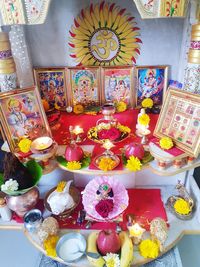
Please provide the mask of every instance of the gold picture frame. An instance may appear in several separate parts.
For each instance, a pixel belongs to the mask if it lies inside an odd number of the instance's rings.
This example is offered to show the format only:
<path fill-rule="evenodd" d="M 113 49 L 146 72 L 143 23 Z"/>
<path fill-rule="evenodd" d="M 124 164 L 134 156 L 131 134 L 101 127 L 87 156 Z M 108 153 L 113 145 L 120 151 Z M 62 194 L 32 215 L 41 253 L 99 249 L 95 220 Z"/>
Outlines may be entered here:
<path fill-rule="evenodd" d="M 67 84 L 69 101 L 69 105 L 73 107 L 77 104 L 82 104 L 85 108 L 93 106 L 98 106 L 101 104 L 100 75 L 100 68 L 98 67 L 94 67 L 90 66 L 92 67 L 71 67 L 66 69 L 67 75 L 69 78 Z"/>
<path fill-rule="evenodd" d="M 132 66 L 128 66 L 124 65 L 126 66 L 106 67 L 102 67 L 101 70 L 102 96 L 102 100 L 104 103 L 109 101 L 116 102 L 122 101 L 126 102 L 129 107 L 133 107 L 135 104 L 135 96 L 134 89 L 135 91 L 134 82 L 134 67 Z"/>
<path fill-rule="evenodd" d="M 31 140 L 41 136 L 48 136 L 52 137 L 50 128 L 49 127 L 45 112 L 44 111 L 39 92 L 36 86 L 28 88 L 22 89 L 18 89 L 2 93 L 0 93 L 0 117 L 4 135 L 8 143 L 10 150 L 15 153 L 19 151 L 18 145 L 19 141 L 23 138 L 28 138 Z"/>
<path fill-rule="evenodd" d="M 181 90 L 172 88 L 168 88 L 164 103 L 161 110 L 154 132 L 154 135 L 160 138 L 166 136 L 170 137 L 177 146 L 178 147 L 189 155 L 193 157 L 197 157 L 200 151 L 200 95 L 195 94 L 191 93 Z"/>
<path fill-rule="evenodd" d="M 49 67 L 47 68 L 34 68 L 34 74 L 35 82 L 38 88 L 39 88 L 41 99 L 44 99 L 48 101 L 49 106 L 49 110 L 53 110 L 57 107 L 61 110 L 66 110 L 67 104 L 68 106 L 67 90 L 66 83 L 67 79 L 66 75 L 66 71 L 65 67 Z"/>
<path fill-rule="evenodd" d="M 135 95 L 136 102 L 136 106 L 140 107 L 141 105 L 142 100 L 146 98 L 151 98 L 153 101 L 155 105 L 161 106 L 165 97 L 165 93 L 167 88 L 168 78 L 168 71 L 169 67 L 167 65 L 163 66 L 155 65 L 157 66 L 136 66 L 136 97 Z"/>

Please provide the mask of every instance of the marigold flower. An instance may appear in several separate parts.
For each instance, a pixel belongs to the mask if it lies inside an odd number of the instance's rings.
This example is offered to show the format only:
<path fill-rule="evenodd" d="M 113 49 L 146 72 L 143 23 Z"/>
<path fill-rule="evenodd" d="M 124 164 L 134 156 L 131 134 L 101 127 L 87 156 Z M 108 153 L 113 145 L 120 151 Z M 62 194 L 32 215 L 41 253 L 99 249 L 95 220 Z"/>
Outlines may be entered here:
<path fill-rule="evenodd" d="M 108 171 L 112 170 L 115 166 L 116 165 L 115 161 L 110 158 L 106 157 L 102 157 L 100 160 L 99 165 L 98 165 L 100 169 L 104 171 Z"/>
<path fill-rule="evenodd" d="M 176 200 L 174 204 L 174 208 L 176 212 L 180 214 L 185 215 L 189 214 L 191 212 L 191 208 L 188 202 L 185 200 L 181 198 L 180 198 Z"/>
<path fill-rule="evenodd" d="M 106 263 L 105 265 L 108 267 L 120 267 L 120 261 L 119 256 L 118 254 L 108 253 L 107 252 L 106 256 L 103 257 L 103 259 L 104 259 Z"/>
<path fill-rule="evenodd" d="M 18 146 L 21 152 L 26 153 L 27 153 L 31 150 L 30 149 L 32 142 L 30 139 L 26 138 L 25 138 L 21 140 L 20 141 L 18 144 Z"/>
<path fill-rule="evenodd" d="M 56 235 L 51 235 L 49 236 L 48 236 L 46 240 L 43 243 L 44 248 L 48 256 L 56 257 L 56 245 L 59 239 L 60 238 Z"/>
<path fill-rule="evenodd" d="M 78 104 L 74 106 L 73 111 L 75 114 L 80 114 L 84 112 L 84 107 L 80 104 Z"/>
<path fill-rule="evenodd" d="M 148 125 L 150 121 L 150 117 L 146 114 L 141 114 L 143 115 L 139 116 L 138 120 L 140 122 L 138 123 L 144 126 L 147 126 Z"/>
<path fill-rule="evenodd" d="M 64 189 L 66 185 L 66 181 L 60 181 L 57 186 L 56 191 L 59 192 L 63 192 Z"/>
<path fill-rule="evenodd" d="M 145 258 L 153 258 L 153 259 L 158 257 L 159 251 L 159 247 L 157 243 L 149 239 L 146 239 L 141 242 L 139 246 L 139 250 L 142 257 L 143 256 Z"/>
<path fill-rule="evenodd" d="M 67 162 L 67 168 L 70 170 L 79 170 L 81 167 L 81 162 L 77 161 L 69 161 L 71 162 Z"/>
<path fill-rule="evenodd" d="M 173 147 L 173 142 L 171 138 L 168 137 L 164 137 L 160 139 L 159 143 L 161 148 L 164 149 L 168 150 L 169 149 Z"/>
<path fill-rule="evenodd" d="M 143 108 L 152 108 L 154 103 L 153 104 L 153 100 L 150 98 L 146 98 L 141 102 L 143 103 L 141 103 Z"/>
<path fill-rule="evenodd" d="M 131 171 L 136 171 L 140 170 L 142 165 L 140 161 L 137 157 L 131 156 L 130 157 L 127 161 L 126 167 Z"/>
<path fill-rule="evenodd" d="M 117 112 L 122 112 L 126 110 L 127 109 L 127 105 L 124 101 L 120 101 L 116 103 L 116 106 Z"/>
<path fill-rule="evenodd" d="M 123 125 L 118 125 L 117 127 L 120 131 L 121 132 L 126 133 L 130 133 L 131 131 L 132 130 L 128 127 Z"/>
<path fill-rule="evenodd" d="M 131 156 L 130 157 L 127 161 L 126 168 L 130 170 L 131 171 L 135 171 L 133 172 L 141 170 L 142 163 L 140 161 L 137 157 Z"/>

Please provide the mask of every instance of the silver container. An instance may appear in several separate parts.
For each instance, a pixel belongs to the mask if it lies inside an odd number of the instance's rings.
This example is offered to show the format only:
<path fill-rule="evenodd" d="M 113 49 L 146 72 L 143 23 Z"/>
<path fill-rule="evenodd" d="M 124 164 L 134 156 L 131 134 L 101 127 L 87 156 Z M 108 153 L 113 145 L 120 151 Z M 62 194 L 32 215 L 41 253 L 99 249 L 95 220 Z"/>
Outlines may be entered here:
<path fill-rule="evenodd" d="M 24 226 L 29 232 L 33 233 L 37 231 L 41 225 L 43 219 L 41 211 L 38 209 L 34 209 L 32 210 L 31 210 L 24 215 Z"/>

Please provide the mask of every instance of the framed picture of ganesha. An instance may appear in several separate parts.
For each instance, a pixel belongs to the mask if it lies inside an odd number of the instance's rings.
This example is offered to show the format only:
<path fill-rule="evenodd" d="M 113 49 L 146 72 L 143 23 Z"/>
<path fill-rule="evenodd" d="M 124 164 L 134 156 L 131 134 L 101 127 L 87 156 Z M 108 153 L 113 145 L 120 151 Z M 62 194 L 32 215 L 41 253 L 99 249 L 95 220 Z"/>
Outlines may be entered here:
<path fill-rule="evenodd" d="M 200 152 L 200 99 L 200 95 L 195 94 L 191 93 L 178 89 L 168 88 L 164 104 L 163 105 L 154 131 L 154 135 L 158 137 L 170 137 L 176 145 L 178 147 L 185 152 L 194 157 L 198 156 Z"/>
<path fill-rule="evenodd" d="M 129 107 L 134 105 L 135 100 L 133 91 L 134 89 L 133 76 L 134 68 L 129 66 L 125 66 L 121 67 L 103 67 L 102 70 L 102 82 L 103 92 L 102 94 L 103 102 L 118 102 L 122 101 L 126 103 Z"/>
<path fill-rule="evenodd" d="M 74 105 L 80 104 L 85 108 L 91 107 L 94 106 L 99 106 L 100 102 L 101 102 L 100 95 L 100 72 L 98 67 L 84 67 L 82 68 L 69 68 L 67 69 L 69 80 L 68 79 L 69 84 L 66 86 L 70 89 L 68 93 L 69 97 L 71 106 L 76 106 Z"/>
<path fill-rule="evenodd" d="M 38 90 L 35 86 L 30 88 L 22 89 L 18 89 L 4 93 L 0 93 L 0 117 L 4 135 L 12 152 L 18 152 L 18 145 L 19 141 L 23 138 L 27 138 L 33 140 L 41 136 L 50 136 L 51 138 L 51 133 L 46 117 Z"/>
<path fill-rule="evenodd" d="M 65 68 L 38 68 L 34 69 L 34 74 L 36 83 L 39 89 L 42 100 L 46 100 L 48 102 L 49 106 L 49 110 L 58 109 L 66 109 L 67 104 L 66 87 L 66 79 L 65 74 L 66 76 Z"/>
<path fill-rule="evenodd" d="M 137 66 L 136 69 L 136 106 L 140 106 L 142 101 L 146 98 L 150 98 L 152 99 L 154 104 L 160 106 L 162 105 L 166 90 L 167 86 L 168 72 L 168 66 Z"/>

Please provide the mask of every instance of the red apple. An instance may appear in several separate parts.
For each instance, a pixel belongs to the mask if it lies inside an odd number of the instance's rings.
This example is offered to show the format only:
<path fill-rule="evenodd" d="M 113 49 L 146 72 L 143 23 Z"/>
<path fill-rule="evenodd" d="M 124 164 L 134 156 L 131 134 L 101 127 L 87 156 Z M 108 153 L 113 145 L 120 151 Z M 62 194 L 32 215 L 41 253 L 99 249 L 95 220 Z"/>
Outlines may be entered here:
<path fill-rule="evenodd" d="M 125 151 L 125 155 L 127 159 L 131 156 L 134 156 L 141 160 L 144 156 L 145 152 L 142 144 L 135 143 L 133 142 L 126 146 Z"/>
<path fill-rule="evenodd" d="M 117 253 L 120 249 L 121 246 L 119 237 L 117 233 L 113 230 L 103 230 L 101 231 L 100 231 L 98 236 L 97 239 L 97 246 L 99 251 L 102 255 L 106 255 L 108 253 Z"/>
<path fill-rule="evenodd" d="M 82 148 L 75 144 L 71 144 L 67 146 L 66 149 L 65 153 L 65 157 L 67 161 L 81 161 L 84 155 Z"/>

